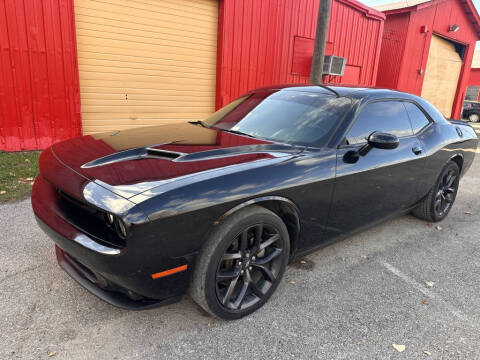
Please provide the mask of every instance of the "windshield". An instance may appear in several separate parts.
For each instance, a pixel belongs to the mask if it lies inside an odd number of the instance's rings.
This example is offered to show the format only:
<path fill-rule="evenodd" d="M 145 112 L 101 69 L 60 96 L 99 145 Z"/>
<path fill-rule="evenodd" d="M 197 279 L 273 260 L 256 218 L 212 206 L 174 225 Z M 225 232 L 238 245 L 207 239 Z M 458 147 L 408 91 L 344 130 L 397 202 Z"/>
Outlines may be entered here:
<path fill-rule="evenodd" d="M 204 121 L 205 125 L 212 128 L 239 133 L 263 139 L 307 146 L 324 146 L 340 120 L 351 106 L 351 99 L 343 97 L 338 98 L 332 95 L 323 93 L 314 93 L 286 90 L 279 91 L 255 93 L 235 100 L 218 111 Z"/>

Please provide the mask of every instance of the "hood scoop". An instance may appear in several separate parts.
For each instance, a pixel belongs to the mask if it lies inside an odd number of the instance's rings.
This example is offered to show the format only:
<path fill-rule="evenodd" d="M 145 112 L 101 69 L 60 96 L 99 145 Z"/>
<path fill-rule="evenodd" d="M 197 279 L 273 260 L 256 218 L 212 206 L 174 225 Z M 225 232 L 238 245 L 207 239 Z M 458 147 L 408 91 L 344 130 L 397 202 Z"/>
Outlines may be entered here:
<path fill-rule="evenodd" d="M 127 150 L 102 157 L 84 164 L 80 167 L 86 169 L 126 161 L 145 159 L 160 159 L 169 160 L 173 162 L 187 162 L 211 160 L 236 156 L 258 154 L 267 154 L 272 157 L 281 157 L 301 152 L 303 149 L 286 145 L 274 144 L 237 146 L 235 147 L 218 149 L 201 151 L 196 153 L 185 153 L 161 149 L 156 147 L 166 144 L 157 145 Z"/>
<path fill-rule="evenodd" d="M 143 147 L 123 151 L 102 157 L 89 162 L 82 165 L 81 168 L 91 168 L 100 166 L 107 165 L 119 162 L 126 161 L 136 160 L 148 158 L 157 158 L 169 160 L 174 160 L 186 154 L 180 152 L 170 151 L 166 150 L 158 149 L 154 147 Z M 164 144 L 158 144 L 157 146 L 166 145 Z"/>

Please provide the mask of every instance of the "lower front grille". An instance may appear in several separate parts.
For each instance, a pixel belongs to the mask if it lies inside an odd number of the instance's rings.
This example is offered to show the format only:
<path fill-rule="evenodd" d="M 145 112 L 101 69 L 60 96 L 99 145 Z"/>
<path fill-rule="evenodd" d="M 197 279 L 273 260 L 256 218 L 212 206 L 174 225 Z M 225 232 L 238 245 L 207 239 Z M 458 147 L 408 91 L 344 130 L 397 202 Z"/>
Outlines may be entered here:
<path fill-rule="evenodd" d="M 66 261 L 79 273 L 85 278 L 93 284 L 98 287 L 102 289 L 107 291 L 111 291 L 121 293 L 127 296 L 132 300 L 137 301 L 142 300 L 147 298 L 130 290 L 124 288 L 118 285 L 113 283 L 102 276 L 98 273 L 94 272 L 84 265 L 65 252 L 62 253 Z"/>

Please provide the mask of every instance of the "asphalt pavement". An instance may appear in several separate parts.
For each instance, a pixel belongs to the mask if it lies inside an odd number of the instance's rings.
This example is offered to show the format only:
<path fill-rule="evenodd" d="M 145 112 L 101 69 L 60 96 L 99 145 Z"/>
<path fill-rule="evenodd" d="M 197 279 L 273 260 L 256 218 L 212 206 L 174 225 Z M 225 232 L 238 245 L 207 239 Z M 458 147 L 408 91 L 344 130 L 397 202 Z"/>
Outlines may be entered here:
<path fill-rule="evenodd" d="M 476 160 L 469 172 L 462 180 L 456 202 L 448 218 L 439 224 L 428 224 L 411 216 L 398 218 L 325 248 L 305 258 L 305 262 L 290 265 L 280 286 L 266 306 L 247 318 L 231 322 L 214 319 L 204 312 L 186 295 L 180 303 L 152 310 L 136 312 L 120 310 L 103 302 L 82 288 L 56 265 L 53 242 L 36 226 L 29 200 L 0 206 L 1 231 L 0 240 L 0 359 L 45 359 L 257 359 L 480 359 L 480 160 Z"/>

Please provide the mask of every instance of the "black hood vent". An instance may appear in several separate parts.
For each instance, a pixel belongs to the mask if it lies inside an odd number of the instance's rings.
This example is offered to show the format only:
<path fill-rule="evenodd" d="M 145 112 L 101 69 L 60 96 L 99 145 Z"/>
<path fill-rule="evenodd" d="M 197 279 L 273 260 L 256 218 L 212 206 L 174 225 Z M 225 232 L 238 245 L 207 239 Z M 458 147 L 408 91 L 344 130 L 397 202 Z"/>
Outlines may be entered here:
<path fill-rule="evenodd" d="M 148 147 L 150 148 L 146 148 L 147 153 L 148 155 L 162 158 L 169 159 L 173 160 L 185 154 L 180 152 L 170 151 L 159 149 Z"/>
<path fill-rule="evenodd" d="M 174 160 L 186 154 L 179 152 L 164 150 L 153 147 L 143 147 L 123 151 L 109 155 L 103 157 L 89 162 L 81 166 L 81 168 L 90 168 L 119 162 L 124 161 L 128 161 L 149 158 L 157 158 L 169 160 Z M 159 144 L 158 146 L 163 144 Z"/>

